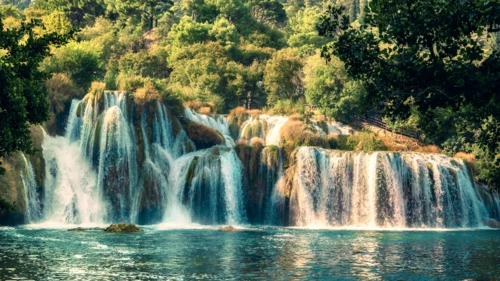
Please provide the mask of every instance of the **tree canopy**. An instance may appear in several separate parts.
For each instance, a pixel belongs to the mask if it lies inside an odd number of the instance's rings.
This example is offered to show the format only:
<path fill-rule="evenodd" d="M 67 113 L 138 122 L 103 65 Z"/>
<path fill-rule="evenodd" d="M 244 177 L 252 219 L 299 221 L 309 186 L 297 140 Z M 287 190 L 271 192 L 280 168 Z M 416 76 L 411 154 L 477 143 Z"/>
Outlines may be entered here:
<path fill-rule="evenodd" d="M 34 32 L 34 27 L 40 27 L 40 23 L 34 21 L 30 23 L 23 23 L 19 29 L 10 29 L 4 30 L 2 21 L 0 20 L 0 119 L 0 157 L 4 157 L 18 150 L 32 152 L 31 141 L 29 128 L 30 124 L 40 124 L 48 119 L 48 108 L 47 93 L 42 87 L 42 83 L 49 77 L 47 73 L 41 71 L 38 66 L 44 58 L 50 54 L 50 45 L 60 45 L 67 40 L 67 36 L 63 36 L 56 33 L 49 33 L 38 37 Z"/>
<path fill-rule="evenodd" d="M 344 7 L 330 7 L 322 18 L 318 28 L 321 35 L 336 39 L 323 47 L 322 53 L 326 58 L 337 57 L 343 62 L 349 75 L 365 84 L 367 94 L 362 103 L 362 107 L 365 111 L 374 110 L 393 119 L 398 118 L 407 119 L 415 108 L 419 115 L 420 128 L 439 144 L 456 134 L 466 134 L 470 140 L 491 151 L 490 159 L 499 153 L 500 87 L 500 53 L 498 47 L 490 43 L 500 29 L 500 1 L 474 0 L 457 1 L 381 0 L 372 0 L 365 12 L 363 23 L 358 26 L 351 24 Z"/>

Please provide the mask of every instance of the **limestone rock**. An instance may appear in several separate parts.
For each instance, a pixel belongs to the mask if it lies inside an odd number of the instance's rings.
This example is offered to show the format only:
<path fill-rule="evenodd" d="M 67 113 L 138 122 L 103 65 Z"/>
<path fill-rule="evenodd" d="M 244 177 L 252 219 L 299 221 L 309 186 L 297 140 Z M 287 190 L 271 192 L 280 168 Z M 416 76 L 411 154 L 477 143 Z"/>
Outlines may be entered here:
<path fill-rule="evenodd" d="M 219 231 L 224 232 L 234 232 L 238 230 L 232 226 L 225 226 L 227 227 L 223 227 L 219 229 Z"/>
<path fill-rule="evenodd" d="M 125 223 L 123 224 L 112 224 L 103 231 L 108 232 L 119 232 L 123 233 L 140 232 L 142 231 L 142 229 L 135 225 L 131 223 Z"/>
<path fill-rule="evenodd" d="M 77 228 L 68 229 L 68 231 L 78 232 L 82 232 L 86 230 L 85 229 L 81 227 L 77 227 Z"/>

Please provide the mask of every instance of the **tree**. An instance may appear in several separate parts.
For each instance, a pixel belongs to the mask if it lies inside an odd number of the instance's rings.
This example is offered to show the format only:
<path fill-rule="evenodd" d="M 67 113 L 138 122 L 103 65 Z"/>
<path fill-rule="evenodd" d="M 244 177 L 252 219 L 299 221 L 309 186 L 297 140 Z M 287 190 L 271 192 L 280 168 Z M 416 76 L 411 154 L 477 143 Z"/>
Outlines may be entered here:
<path fill-rule="evenodd" d="M 89 41 L 76 42 L 72 41 L 62 47 L 55 50 L 54 55 L 46 59 L 43 64 L 45 70 L 52 73 L 65 73 L 74 81 L 77 86 L 85 90 L 89 88 L 92 81 L 98 80 L 103 74 L 101 58 L 102 48 L 94 45 Z"/>
<path fill-rule="evenodd" d="M 309 57 L 304 68 L 305 77 L 304 79 L 306 91 L 305 92 L 306 99 L 309 104 L 317 106 L 320 112 L 343 122 L 349 122 L 358 115 L 358 105 L 361 98 L 364 93 L 364 90 L 361 83 L 348 77 L 342 62 L 338 58 L 333 58 L 329 64 L 325 64 L 319 54 Z"/>
<path fill-rule="evenodd" d="M 184 46 L 189 44 L 200 43 L 207 41 L 209 37 L 209 32 L 212 28 L 211 24 L 205 23 L 199 23 L 191 19 L 190 17 L 184 16 L 178 24 L 173 25 L 171 30 L 168 35 L 168 39 L 171 41 L 173 46 L 180 48 Z"/>
<path fill-rule="evenodd" d="M 268 104 L 272 104 L 281 99 L 291 99 L 302 94 L 302 75 L 301 71 L 302 67 L 302 62 L 298 54 L 294 51 L 290 49 L 283 49 L 274 53 L 271 59 L 267 63 L 264 72 L 264 81 L 263 79 L 264 86 L 268 95 Z"/>
<path fill-rule="evenodd" d="M 114 5 L 116 11 L 120 16 L 124 18 L 133 17 L 142 21 L 147 26 L 147 30 L 151 30 L 157 26 L 158 19 L 165 13 L 173 6 L 173 2 L 170 0 L 122 0 L 114 1 L 108 0 L 110 4 Z"/>
<path fill-rule="evenodd" d="M 328 42 L 327 38 L 318 35 L 316 27 L 320 17 L 318 8 L 302 8 L 294 15 L 290 17 L 286 28 L 289 29 L 288 45 L 293 48 L 298 48 L 301 54 L 313 55 L 317 49 Z"/>
<path fill-rule="evenodd" d="M 27 8 L 30 4 L 32 2 L 29 0 L 1 0 L 0 2 L 0 6 L 4 6 L 11 5 L 16 7 L 21 10 L 23 10 Z"/>
<path fill-rule="evenodd" d="M 374 0 L 369 3 L 369 11 L 359 28 L 352 27 L 342 7 L 330 7 L 323 17 L 319 26 L 319 34 L 335 38 L 335 41 L 324 46 L 322 52 L 326 58 L 335 56 L 345 63 L 346 69 L 350 76 L 365 83 L 367 94 L 361 105 L 364 110 L 374 109 L 387 117 L 405 119 L 410 115 L 411 109 L 417 110 L 421 115 L 420 126 L 425 132 L 436 137 L 436 141 L 441 142 L 458 132 L 459 127 L 466 127 L 477 143 L 490 149 L 493 158 L 500 142 L 500 130 L 496 127 L 500 118 L 500 52 L 496 49 L 485 51 L 485 42 L 496 32 L 500 31 L 500 1 L 474 0 L 454 1 Z M 441 119 L 447 123 L 439 123 Z"/>
<path fill-rule="evenodd" d="M 50 45 L 59 45 L 67 41 L 68 35 L 63 36 L 56 33 L 50 33 L 37 37 L 33 31 L 35 27 L 41 27 L 40 22 L 23 23 L 19 29 L 3 30 L 3 24 L 0 19 L 0 49 L 4 51 L 0 57 L 0 121 L 0 157 L 4 157 L 16 151 L 32 152 L 32 147 L 29 128 L 29 124 L 40 124 L 48 119 L 48 110 L 47 93 L 42 87 L 43 81 L 50 76 L 46 73 L 41 71 L 38 67 L 41 61 L 50 54 Z"/>
<path fill-rule="evenodd" d="M 286 24 L 287 16 L 282 3 L 277 0 L 253 0 L 249 2 L 250 12 L 253 18 L 262 23 L 266 24 L 270 26 L 283 26 Z"/>

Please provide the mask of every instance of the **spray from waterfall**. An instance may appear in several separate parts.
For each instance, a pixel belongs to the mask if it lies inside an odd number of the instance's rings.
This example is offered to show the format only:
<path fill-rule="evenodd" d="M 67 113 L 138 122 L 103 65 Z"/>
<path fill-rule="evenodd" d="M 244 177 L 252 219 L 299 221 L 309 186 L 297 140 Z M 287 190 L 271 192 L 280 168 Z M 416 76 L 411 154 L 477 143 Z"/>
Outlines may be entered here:
<path fill-rule="evenodd" d="M 294 188 L 291 200 L 291 211 L 294 224 L 301 226 L 346 226 L 370 228 L 426 228 L 473 227 L 482 226 L 482 218 L 488 216 L 487 208 L 478 193 L 463 161 L 436 154 L 405 153 L 403 154 L 380 152 L 375 153 L 330 151 L 322 149 L 304 147 L 299 149 L 297 156 L 296 186 Z"/>

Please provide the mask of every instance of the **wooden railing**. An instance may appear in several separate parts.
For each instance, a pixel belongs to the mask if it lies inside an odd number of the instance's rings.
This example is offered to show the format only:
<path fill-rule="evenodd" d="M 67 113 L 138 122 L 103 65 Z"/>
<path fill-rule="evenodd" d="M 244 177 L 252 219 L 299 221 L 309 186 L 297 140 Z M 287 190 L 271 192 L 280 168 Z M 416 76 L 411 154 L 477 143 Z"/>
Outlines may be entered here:
<path fill-rule="evenodd" d="M 423 140 L 421 138 L 422 136 L 421 132 L 417 130 L 403 129 L 399 129 L 395 130 L 391 128 L 383 121 L 381 117 L 370 115 L 364 115 L 357 118 L 361 122 L 367 123 L 369 125 L 374 126 L 387 131 L 397 134 L 416 139 L 420 142 Z"/>

